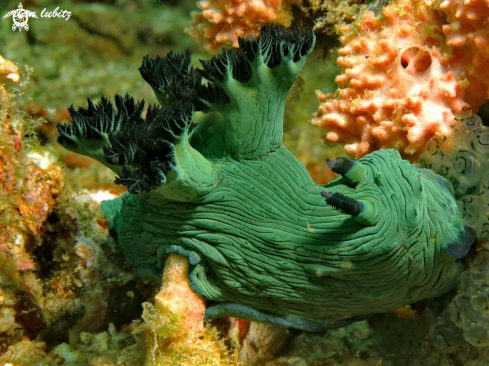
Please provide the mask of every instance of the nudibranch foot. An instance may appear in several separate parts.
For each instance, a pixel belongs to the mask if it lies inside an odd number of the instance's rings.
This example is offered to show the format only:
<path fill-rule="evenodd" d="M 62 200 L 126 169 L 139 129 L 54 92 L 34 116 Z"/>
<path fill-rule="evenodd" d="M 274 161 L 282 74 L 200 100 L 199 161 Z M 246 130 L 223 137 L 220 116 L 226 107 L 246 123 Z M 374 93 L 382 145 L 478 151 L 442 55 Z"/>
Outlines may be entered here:
<path fill-rule="evenodd" d="M 256 309 L 241 304 L 229 303 L 223 303 L 221 304 L 213 305 L 207 308 L 205 314 L 205 321 L 209 321 L 217 318 L 226 317 L 230 317 L 268 323 L 309 332 L 318 332 L 345 326 L 356 321 L 362 320 L 367 317 L 357 317 L 341 320 L 325 322 L 317 321 L 311 319 L 307 319 L 295 316 L 282 315 Z"/>
<path fill-rule="evenodd" d="M 159 266 L 162 267 L 166 259 L 169 254 L 178 254 L 183 256 L 188 259 L 190 265 L 195 266 L 201 262 L 201 257 L 197 252 L 188 250 L 181 246 L 177 245 L 164 245 L 159 247 L 157 253 Z"/>
<path fill-rule="evenodd" d="M 463 231 L 460 235 L 455 241 L 448 244 L 447 247 L 448 251 L 456 258 L 461 258 L 465 256 L 469 250 L 476 237 L 475 232 L 471 227 L 465 226 Z"/>

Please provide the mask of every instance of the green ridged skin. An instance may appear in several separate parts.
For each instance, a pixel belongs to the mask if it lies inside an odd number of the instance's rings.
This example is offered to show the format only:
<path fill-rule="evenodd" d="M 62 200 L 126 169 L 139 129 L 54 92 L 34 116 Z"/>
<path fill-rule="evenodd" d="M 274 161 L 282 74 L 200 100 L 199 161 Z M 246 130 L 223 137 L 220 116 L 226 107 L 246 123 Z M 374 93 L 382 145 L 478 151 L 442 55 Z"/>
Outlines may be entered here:
<path fill-rule="evenodd" d="M 314 36 L 310 30 L 288 30 L 268 25 L 257 39 L 240 40 L 240 50 L 226 51 L 203 64 L 204 70 L 190 69 L 189 55 L 170 54 L 164 59 L 144 60 L 141 73 L 154 89 L 163 108 L 152 111 L 143 121 L 139 108 L 128 97 L 116 99 L 118 114 L 106 100 L 87 109 L 71 110 L 74 122 L 71 126 L 60 126 L 60 143 L 67 148 L 97 158 L 119 174 L 119 183 L 126 185 L 130 192 L 103 205 L 112 231 L 127 258 L 141 275 L 159 277 L 168 253 L 178 253 L 188 257 L 190 264 L 189 283 L 202 298 L 220 302 L 208 308 L 206 316 L 210 319 L 228 315 L 314 331 L 340 326 L 375 313 L 387 311 L 446 291 L 452 287 L 460 270 L 460 260 L 474 239 L 457 218 L 457 207 L 449 182 L 428 170 L 420 169 L 402 159 L 396 150 L 377 151 L 349 165 L 340 178 L 325 186 L 316 185 L 303 165 L 282 145 L 284 104 L 286 96 L 314 44 Z M 196 126 L 191 122 L 194 111 L 206 112 Z M 100 145 L 96 150 L 88 142 L 95 137 Z M 172 80 L 171 72 L 180 74 Z M 201 76 L 209 81 L 202 85 Z"/>

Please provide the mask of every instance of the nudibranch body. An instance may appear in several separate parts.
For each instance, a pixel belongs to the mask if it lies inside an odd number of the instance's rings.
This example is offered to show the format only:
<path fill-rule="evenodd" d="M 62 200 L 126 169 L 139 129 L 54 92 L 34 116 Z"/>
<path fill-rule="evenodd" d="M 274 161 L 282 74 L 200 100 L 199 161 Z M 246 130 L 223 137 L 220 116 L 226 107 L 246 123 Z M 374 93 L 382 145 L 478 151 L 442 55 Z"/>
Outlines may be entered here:
<path fill-rule="evenodd" d="M 106 99 L 95 105 L 89 101 L 89 108 L 70 109 L 73 120 L 71 125 L 59 126 L 59 142 L 66 148 L 95 158 L 119 174 L 117 182 L 128 187 L 129 193 L 103 205 L 113 233 L 127 258 L 140 273 L 160 275 L 167 254 L 176 253 L 186 256 L 190 263 L 189 283 L 202 298 L 219 302 L 206 310 L 208 319 L 229 315 L 254 320 L 265 321 L 306 330 L 319 330 L 344 324 L 372 313 L 383 312 L 449 290 L 460 271 L 459 258 L 466 253 L 474 237 L 457 219 L 457 207 L 449 182 L 428 170 L 421 169 L 402 160 L 397 150 L 380 150 L 353 162 L 342 157 L 327 162 L 342 177 L 325 186 L 316 185 L 303 165 L 282 145 L 284 104 L 287 94 L 314 45 L 314 35 L 311 30 L 290 30 L 271 25 L 265 27 L 258 38 L 241 39 L 239 49 L 225 51 L 208 61 L 201 61 L 203 70 L 190 67 L 190 53 L 168 54 L 165 58 L 145 59 L 140 70 L 143 77 L 153 88 L 162 107 L 150 107 L 143 120 L 143 103 L 135 103 L 132 98 L 116 96 L 117 113 Z M 193 122 L 194 112 L 205 112 L 197 124 Z"/>

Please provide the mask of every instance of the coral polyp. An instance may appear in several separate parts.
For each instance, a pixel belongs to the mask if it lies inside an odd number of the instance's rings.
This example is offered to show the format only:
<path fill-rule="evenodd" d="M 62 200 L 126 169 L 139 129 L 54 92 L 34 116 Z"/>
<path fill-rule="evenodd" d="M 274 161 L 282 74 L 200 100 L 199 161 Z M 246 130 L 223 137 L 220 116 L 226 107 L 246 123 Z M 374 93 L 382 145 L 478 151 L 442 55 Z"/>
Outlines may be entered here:
<path fill-rule="evenodd" d="M 144 60 L 140 71 L 157 95 L 161 107 L 150 106 L 143 119 L 143 102 L 137 103 L 130 97 L 116 97 L 117 113 L 110 101 L 90 102 L 88 108 L 71 109 L 73 124 L 59 126 L 59 143 L 68 149 L 96 158 L 119 175 L 117 182 L 128 187 L 128 193 L 103 205 L 112 232 L 126 256 L 138 273 L 159 278 L 167 255 L 174 253 L 187 257 L 190 265 L 188 278 L 191 288 L 202 297 L 219 303 L 206 308 L 207 319 L 228 315 L 309 330 L 340 326 L 373 313 L 385 311 L 445 292 L 453 286 L 460 269 L 460 258 L 464 256 L 473 240 L 473 233 L 457 219 L 457 206 L 450 183 L 445 178 L 404 161 L 396 150 L 376 151 L 357 161 L 341 158 L 327 161 L 331 168 L 343 176 L 326 186 L 315 185 L 305 168 L 282 144 L 284 103 L 287 95 L 314 45 L 315 37 L 310 29 L 287 29 L 267 24 L 257 38 L 240 39 L 240 49 L 227 50 L 207 61 L 201 61 L 203 69 L 193 69 L 189 52 Z M 195 112 L 205 113 L 194 119 Z"/>

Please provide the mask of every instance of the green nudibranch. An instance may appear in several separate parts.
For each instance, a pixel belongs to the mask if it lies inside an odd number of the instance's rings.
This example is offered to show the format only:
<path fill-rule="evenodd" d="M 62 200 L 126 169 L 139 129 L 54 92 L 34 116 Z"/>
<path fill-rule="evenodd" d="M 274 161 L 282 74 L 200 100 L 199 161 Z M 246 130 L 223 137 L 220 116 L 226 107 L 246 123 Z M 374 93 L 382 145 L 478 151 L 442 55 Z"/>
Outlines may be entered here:
<path fill-rule="evenodd" d="M 127 186 L 129 193 L 103 204 L 113 233 L 127 258 L 140 273 L 160 275 L 166 257 L 170 252 L 187 256 L 191 266 L 189 281 L 192 288 L 203 298 L 217 302 L 205 312 L 208 319 L 230 315 L 247 319 L 269 322 L 311 331 L 339 326 L 374 313 L 387 311 L 446 291 L 454 284 L 460 269 L 460 258 L 465 255 L 474 238 L 457 217 L 457 207 L 449 182 L 428 170 L 421 169 L 402 159 L 396 150 L 377 151 L 357 161 L 340 158 L 328 161 L 329 166 L 343 176 L 326 186 L 315 185 L 304 166 L 282 145 L 284 104 L 288 92 L 314 46 L 315 36 L 310 29 L 288 29 L 268 24 L 257 38 L 240 39 L 240 49 L 227 50 L 207 61 L 201 61 L 203 70 L 190 67 L 190 52 L 179 54 L 171 52 L 164 58 L 144 58 L 140 73 L 154 90 L 161 106 L 150 106 L 143 120 L 142 115 L 144 103 L 137 103 L 129 96 L 116 96 L 117 113 L 106 98 L 94 105 L 90 100 L 88 108 L 70 109 L 73 124 L 59 126 L 59 143 L 68 149 L 97 159 L 118 174 L 117 183 Z M 203 112 L 198 123 L 194 122 L 194 112 Z"/>

